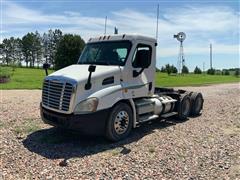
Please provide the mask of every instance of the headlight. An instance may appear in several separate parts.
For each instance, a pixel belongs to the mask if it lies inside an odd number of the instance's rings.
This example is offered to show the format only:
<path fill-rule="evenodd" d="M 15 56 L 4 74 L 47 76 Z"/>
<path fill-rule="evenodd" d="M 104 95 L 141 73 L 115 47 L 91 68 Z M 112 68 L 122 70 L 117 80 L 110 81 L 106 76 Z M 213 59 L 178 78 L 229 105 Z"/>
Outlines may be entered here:
<path fill-rule="evenodd" d="M 96 98 L 90 98 L 81 102 L 75 107 L 74 112 L 74 113 L 78 114 L 82 114 L 86 113 L 95 112 L 97 109 L 98 103 L 98 99 Z"/>

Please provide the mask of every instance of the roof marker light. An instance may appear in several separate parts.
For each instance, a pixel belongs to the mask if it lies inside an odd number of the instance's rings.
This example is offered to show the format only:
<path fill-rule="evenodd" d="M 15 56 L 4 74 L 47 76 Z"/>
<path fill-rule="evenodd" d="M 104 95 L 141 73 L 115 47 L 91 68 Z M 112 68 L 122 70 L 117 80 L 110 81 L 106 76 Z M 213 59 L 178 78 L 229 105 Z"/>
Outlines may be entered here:
<path fill-rule="evenodd" d="M 109 40 L 110 38 L 110 34 L 107 39 Z"/>
<path fill-rule="evenodd" d="M 123 34 L 122 39 L 126 38 L 125 37 L 125 34 Z"/>

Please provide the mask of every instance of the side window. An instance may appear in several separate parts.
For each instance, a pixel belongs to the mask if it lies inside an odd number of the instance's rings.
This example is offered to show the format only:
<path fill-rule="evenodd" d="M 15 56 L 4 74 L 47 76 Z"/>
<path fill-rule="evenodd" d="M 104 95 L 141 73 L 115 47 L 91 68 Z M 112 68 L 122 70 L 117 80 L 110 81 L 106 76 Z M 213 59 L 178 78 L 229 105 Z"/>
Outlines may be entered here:
<path fill-rule="evenodd" d="M 134 55 L 132 61 L 132 66 L 135 68 L 142 68 L 143 66 L 145 67 L 150 65 L 151 64 L 152 50 L 151 46 L 143 44 L 139 44 L 136 49 L 134 53 Z M 143 58 L 144 57 L 146 58 Z"/>
<path fill-rule="evenodd" d="M 118 54 L 120 61 L 124 62 L 127 56 L 128 51 L 127 48 L 119 48 L 117 49 L 116 50 L 116 51 Z"/>

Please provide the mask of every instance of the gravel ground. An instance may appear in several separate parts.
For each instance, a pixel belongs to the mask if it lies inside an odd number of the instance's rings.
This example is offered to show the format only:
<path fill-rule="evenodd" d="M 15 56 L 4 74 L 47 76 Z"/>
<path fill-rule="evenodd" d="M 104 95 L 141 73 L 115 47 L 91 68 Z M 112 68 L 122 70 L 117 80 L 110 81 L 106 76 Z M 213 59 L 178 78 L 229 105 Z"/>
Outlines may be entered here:
<path fill-rule="evenodd" d="M 205 99 L 203 114 L 199 117 L 191 118 L 187 121 L 181 123 L 176 120 L 170 119 L 163 121 L 156 120 L 154 122 L 143 125 L 132 132 L 129 138 L 118 143 L 111 144 L 100 137 L 89 137 L 60 131 L 42 123 L 39 114 L 39 104 L 41 95 L 41 91 L 37 90 L 5 90 L 0 91 L 1 102 L 0 119 L 0 179 L 118 179 L 228 179 L 240 179 L 240 101 L 239 97 L 240 93 L 240 84 L 227 84 L 198 87 L 188 87 L 183 89 L 202 91 Z"/>

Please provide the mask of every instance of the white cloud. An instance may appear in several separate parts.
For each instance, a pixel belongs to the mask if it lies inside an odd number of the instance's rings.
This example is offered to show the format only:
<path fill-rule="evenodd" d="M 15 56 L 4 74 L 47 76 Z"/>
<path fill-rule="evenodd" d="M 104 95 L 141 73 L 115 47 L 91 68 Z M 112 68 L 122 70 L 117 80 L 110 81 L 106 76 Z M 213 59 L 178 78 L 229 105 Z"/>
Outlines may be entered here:
<path fill-rule="evenodd" d="M 233 10 L 227 7 L 193 7 L 189 6 L 189 7 L 179 9 L 173 9 L 168 12 L 165 16 L 166 20 L 180 28 L 186 31 L 190 31 L 194 30 L 198 31 L 215 32 L 215 33 L 232 30 L 232 28 L 237 26 L 237 22 L 239 17 Z"/>
<path fill-rule="evenodd" d="M 169 8 L 162 11 L 159 21 L 159 38 L 158 57 L 163 57 L 176 56 L 178 52 L 178 46 L 177 42 L 172 35 L 182 30 L 187 33 L 187 37 L 186 42 L 184 42 L 186 54 L 207 54 L 209 50 L 208 47 L 210 42 L 214 42 L 215 53 L 238 54 L 239 46 L 239 41 L 235 40 L 239 37 L 239 13 L 228 7 L 212 7 L 200 6 L 196 7 L 190 6 L 178 8 Z M 3 1 L 3 38 L 6 34 L 10 35 L 15 33 L 24 34 L 27 32 L 26 28 L 33 29 L 36 27 L 42 27 L 41 29 L 45 31 L 49 28 L 60 28 L 66 33 L 71 33 L 80 34 L 86 41 L 90 37 L 103 33 L 105 17 L 97 17 L 83 16 L 80 12 L 65 11 L 61 14 L 57 14 L 45 13 L 39 10 L 34 10 L 24 7 L 12 2 Z M 146 14 L 130 9 L 122 9 L 124 10 L 115 11 L 110 13 L 108 19 L 108 25 L 107 32 L 112 33 L 114 25 L 118 27 L 120 33 L 137 33 L 155 37 L 156 19 L 156 15 L 151 12 Z M 224 42 L 220 41 L 224 38 L 229 38 Z"/>
<path fill-rule="evenodd" d="M 71 16 L 80 16 L 80 13 L 79 12 L 65 11 L 64 10 L 64 14 Z"/>
<path fill-rule="evenodd" d="M 216 54 L 229 54 L 229 55 L 233 54 L 237 54 L 239 51 L 240 46 L 238 45 L 233 45 L 217 44 L 213 44 L 213 52 Z M 186 55 L 208 55 L 209 53 L 209 44 L 206 43 L 205 46 L 201 45 L 202 46 L 185 46 L 184 51 Z M 166 57 L 177 56 L 179 51 L 179 47 L 175 45 L 176 46 L 168 47 L 160 47 L 159 50 L 159 57 Z"/>
<path fill-rule="evenodd" d="M 3 25 L 7 25 L 20 24 L 24 25 L 31 24 L 29 25 L 36 24 L 44 25 L 42 24 L 54 25 L 58 24 L 65 25 L 76 25 L 76 24 L 80 26 L 91 26 L 96 27 L 104 25 L 104 18 L 93 17 L 81 16 L 80 13 L 76 12 L 66 11 L 62 13 L 64 14 L 50 14 L 52 13 L 46 14 L 37 10 L 32 10 L 16 4 L 12 2 L 10 2 L 4 1 L 3 6 Z"/>

